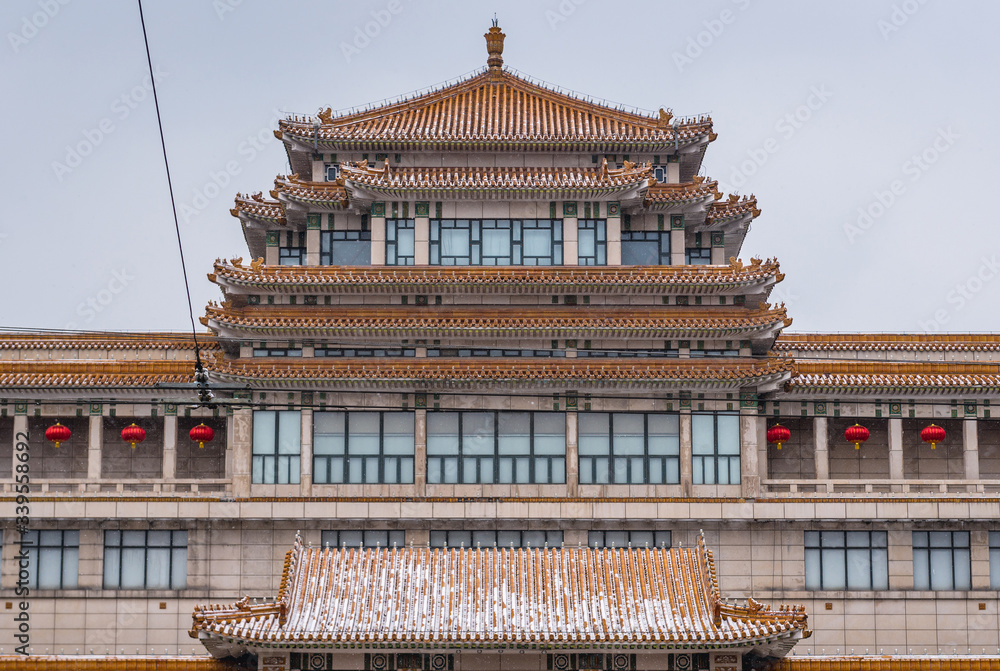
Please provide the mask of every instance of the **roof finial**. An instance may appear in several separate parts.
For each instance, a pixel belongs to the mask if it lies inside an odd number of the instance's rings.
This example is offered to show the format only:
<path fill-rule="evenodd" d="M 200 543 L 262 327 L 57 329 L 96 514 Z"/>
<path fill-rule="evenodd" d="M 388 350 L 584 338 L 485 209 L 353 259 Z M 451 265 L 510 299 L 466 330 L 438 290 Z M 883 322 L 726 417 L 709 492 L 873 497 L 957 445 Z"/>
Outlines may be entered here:
<path fill-rule="evenodd" d="M 488 55 L 487 65 L 492 70 L 501 70 L 503 63 L 502 55 L 505 35 L 499 27 L 497 19 L 495 15 L 492 24 L 492 25 L 484 36 L 486 38 Z"/>

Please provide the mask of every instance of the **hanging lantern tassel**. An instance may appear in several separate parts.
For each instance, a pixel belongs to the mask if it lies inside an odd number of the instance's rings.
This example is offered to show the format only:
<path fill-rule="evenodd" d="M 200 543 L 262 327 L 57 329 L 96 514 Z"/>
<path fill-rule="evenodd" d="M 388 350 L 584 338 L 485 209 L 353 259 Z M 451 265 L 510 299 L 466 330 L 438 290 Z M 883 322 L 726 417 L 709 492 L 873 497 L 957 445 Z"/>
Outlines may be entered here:
<path fill-rule="evenodd" d="M 766 434 L 767 443 L 775 444 L 778 450 L 782 450 L 782 444 L 790 440 L 791 434 L 789 429 L 779 424 L 776 424 L 769 428 Z"/>
<path fill-rule="evenodd" d="M 932 423 L 932 424 L 922 429 L 920 435 L 923 442 L 930 443 L 931 449 L 935 449 L 937 443 L 945 441 L 946 433 L 943 428 Z"/>
<path fill-rule="evenodd" d="M 71 432 L 69 428 L 61 424 L 57 421 L 55 424 L 47 428 L 45 432 L 46 439 L 54 443 L 54 447 L 58 449 L 61 443 L 67 441 L 71 436 Z"/>
<path fill-rule="evenodd" d="M 870 433 L 868 429 L 856 423 L 856 424 L 846 429 L 845 434 L 845 439 L 854 444 L 856 450 L 860 449 L 860 445 L 869 439 Z"/>
<path fill-rule="evenodd" d="M 134 450 L 137 444 L 144 441 L 146 437 L 146 431 L 134 423 L 124 428 L 121 433 L 121 438 L 126 442 L 130 443 L 130 447 Z"/>
<path fill-rule="evenodd" d="M 214 430 L 203 423 L 200 424 L 192 428 L 189 433 L 189 436 L 192 441 L 198 442 L 199 449 L 203 449 L 206 443 L 212 441 L 214 437 Z"/>

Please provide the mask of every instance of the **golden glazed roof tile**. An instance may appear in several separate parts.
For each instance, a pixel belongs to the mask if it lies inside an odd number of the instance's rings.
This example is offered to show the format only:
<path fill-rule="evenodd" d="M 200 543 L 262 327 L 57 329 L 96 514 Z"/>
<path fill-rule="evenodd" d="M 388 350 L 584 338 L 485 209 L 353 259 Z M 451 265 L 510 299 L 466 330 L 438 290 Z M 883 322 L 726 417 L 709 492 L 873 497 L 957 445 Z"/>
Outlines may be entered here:
<path fill-rule="evenodd" d="M 193 374 L 193 362 L 188 360 L 121 361 L 93 360 L 20 360 L 16 361 L 0 361 L 0 389 L 33 388 L 55 390 L 70 388 L 147 388 L 159 383 L 177 384 L 191 382 Z"/>
<path fill-rule="evenodd" d="M 593 103 L 540 86 L 505 70 L 494 69 L 481 72 L 457 83 L 411 99 L 360 112 L 335 116 L 330 109 L 318 115 L 319 127 L 314 127 L 314 118 L 292 117 L 279 122 L 278 138 L 322 147 L 386 145 L 458 148 L 470 144 L 482 148 L 517 147 L 521 148 L 564 149 L 582 146 L 616 146 L 669 150 L 711 140 L 712 122 L 709 116 L 675 120 L 670 113 L 661 110 L 658 115 L 643 115 Z"/>
<path fill-rule="evenodd" d="M 299 179 L 297 174 L 286 176 L 278 176 L 275 180 L 275 189 L 270 192 L 271 197 L 277 200 L 285 199 L 298 203 L 328 207 L 342 208 L 347 206 L 348 196 L 346 189 L 340 184 L 332 182 L 311 182 Z"/>
<path fill-rule="evenodd" d="M 923 352 L 944 351 L 969 352 L 1000 350 L 1000 334 L 876 334 L 852 333 L 824 334 L 791 334 L 781 335 L 773 348 L 778 351 L 905 351 Z"/>
<path fill-rule="evenodd" d="M 259 192 L 252 195 L 237 194 L 235 201 L 235 207 L 230 210 L 231 215 L 238 218 L 242 215 L 248 218 L 264 222 L 271 222 L 285 225 L 287 221 L 283 204 L 276 200 L 272 201 L 265 200 Z"/>
<path fill-rule="evenodd" d="M 130 350 L 173 350 L 188 351 L 194 349 L 194 341 L 189 333 L 174 333 L 170 332 L 148 333 L 107 332 L 95 334 L 31 333 L 7 333 L 0 336 L 0 350 L 105 350 L 109 351 Z M 199 334 L 198 344 L 202 350 L 217 351 L 220 347 L 211 334 Z"/>
<path fill-rule="evenodd" d="M 756 309 L 715 307 L 695 308 L 666 307 L 612 308 L 521 307 L 511 308 L 483 306 L 479 308 L 451 307 L 424 308 L 403 306 L 369 307 L 343 306 L 272 306 L 221 307 L 210 304 L 202 323 L 216 329 L 224 327 L 253 331 L 340 334 L 395 334 L 444 333 L 463 334 L 468 337 L 492 337 L 500 333 L 510 335 L 516 332 L 526 335 L 573 334 L 588 333 L 653 337 L 657 335 L 710 333 L 734 335 L 778 329 L 790 324 L 784 306 L 774 307 L 764 304 Z"/>
<path fill-rule="evenodd" d="M 315 648 L 329 648 L 345 643 L 383 647 L 403 643 L 441 647 L 471 644 L 483 647 L 522 645 L 553 647 L 642 644 L 653 647 L 747 646 L 791 645 L 805 634 L 808 618 L 802 606 L 782 606 L 775 610 L 751 600 L 739 607 L 721 601 L 712 556 L 701 538 L 697 547 L 681 549 L 505 548 L 430 549 L 426 548 L 338 549 L 305 549 L 299 537 L 287 556 L 277 601 L 257 606 L 246 599 L 231 605 L 195 606 L 191 636 L 201 638 L 211 650 L 214 640 L 223 639 L 250 651 L 264 645 L 306 643 Z"/>
<path fill-rule="evenodd" d="M 717 190 L 718 181 L 706 181 L 702 178 L 696 176 L 694 182 L 677 184 L 666 184 L 658 183 L 650 186 L 645 196 L 644 203 L 645 207 L 651 207 L 684 204 L 696 202 L 710 203 L 721 198 L 723 194 Z"/>
<path fill-rule="evenodd" d="M 257 667 L 238 663 L 234 660 L 221 659 L 205 656 L 177 655 L 17 655 L 0 655 L 0 671 L 248 671 Z"/>
<path fill-rule="evenodd" d="M 1000 671 L 1000 657 L 973 655 L 962 656 L 954 655 L 860 655 L 858 656 L 803 656 L 787 657 L 778 661 L 770 667 L 771 671 Z"/>
<path fill-rule="evenodd" d="M 616 383 L 661 386 L 675 386 L 685 383 L 732 387 L 750 386 L 788 378 L 794 368 L 790 360 L 778 358 L 756 359 L 643 359 L 639 360 L 555 359 L 534 360 L 528 359 L 457 358 L 435 358 L 408 358 L 404 360 L 360 358 L 274 360 L 260 359 L 227 360 L 218 358 L 208 366 L 216 377 L 298 384 L 305 382 L 334 382 L 378 386 L 434 383 L 465 386 L 492 383 L 559 385 L 570 383 Z"/>
<path fill-rule="evenodd" d="M 762 212 L 757 207 L 757 198 L 752 194 L 741 198 L 736 195 L 730 195 L 726 201 L 718 201 L 711 204 L 708 208 L 706 219 L 707 225 L 717 225 L 749 214 L 751 219 L 758 217 Z"/>
<path fill-rule="evenodd" d="M 389 266 L 377 267 L 360 267 L 244 266 L 240 257 L 227 263 L 217 260 L 214 267 L 213 282 L 251 287 L 276 286 L 299 286 L 368 291 L 380 288 L 394 291 L 398 288 L 429 287 L 451 287 L 464 292 L 508 292 L 514 290 L 534 291 L 547 288 L 561 293 L 575 288 L 591 291 L 639 291 L 661 288 L 676 287 L 684 289 L 698 287 L 744 287 L 782 279 L 778 261 L 754 259 L 747 265 L 707 266 L 587 267 L 570 266 L 552 267 L 444 267 L 413 268 Z"/>
<path fill-rule="evenodd" d="M 801 358 L 796 363 L 796 374 L 786 385 L 787 391 L 821 391 L 826 390 L 859 393 L 877 393 L 888 390 L 895 390 L 926 394 L 949 393 L 960 390 L 979 391 L 991 394 L 1000 393 L 1000 362 L 962 363 L 922 362 L 874 362 L 862 361 L 816 362 Z"/>

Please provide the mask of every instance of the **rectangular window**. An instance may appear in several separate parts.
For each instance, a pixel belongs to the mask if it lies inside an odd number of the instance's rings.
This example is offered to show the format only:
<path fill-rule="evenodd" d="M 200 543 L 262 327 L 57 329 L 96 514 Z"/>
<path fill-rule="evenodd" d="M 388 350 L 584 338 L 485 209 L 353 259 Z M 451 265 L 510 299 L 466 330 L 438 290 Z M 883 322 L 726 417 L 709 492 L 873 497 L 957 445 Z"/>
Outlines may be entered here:
<path fill-rule="evenodd" d="M 637 531 L 589 531 L 588 536 L 588 546 L 594 548 L 621 548 L 625 547 L 640 548 L 661 548 L 670 549 L 672 540 L 672 531 L 635 530 Z"/>
<path fill-rule="evenodd" d="M 286 266 L 293 266 L 304 265 L 306 260 L 306 251 L 305 232 L 298 232 L 288 231 L 286 234 L 286 245 L 279 247 L 279 265 Z"/>
<path fill-rule="evenodd" d="M 428 412 L 427 417 L 427 483 L 565 483 L 565 414 L 553 412 Z"/>
<path fill-rule="evenodd" d="M 187 561 L 187 531 L 127 531 L 109 530 L 105 532 L 104 557 L 104 588 L 109 589 L 184 589 L 186 585 Z"/>
<path fill-rule="evenodd" d="M 607 241 L 606 236 L 606 219 L 578 219 L 578 265 L 585 266 L 607 265 L 606 254 Z"/>
<path fill-rule="evenodd" d="M 669 183 L 669 173 L 667 165 L 655 165 L 653 168 L 654 172 L 654 176 L 655 180 L 659 183 Z"/>
<path fill-rule="evenodd" d="M 26 552 L 28 561 L 28 589 L 74 589 L 78 587 L 79 537 L 79 530 L 43 530 L 23 532 L 20 541 L 21 549 Z"/>
<path fill-rule="evenodd" d="M 253 483 L 270 484 L 298 484 L 300 480 L 300 447 L 301 419 L 299 411 L 281 411 L 263 410 L 254 412 L 253 424 L 252 479 Z"/>
<path fill-rule="evenodd" d="M 740 484 L 740 453 L 739 416 L 735 414 L 714 413 L 692 414 L 692 430 L 693 484 Z"/>
<path fill-rule="evenodd" d="M 473 548 L 480 547 L 485 548 L 494 547 L 513 548 L 536 547 L 561 547 L 563 543 L 563 531 L 482 530 L 478 531 L 454 530 L 431 530 L 430 535 L 430 547 L 435 548 Z"/>
<path fill-rule="evenodd" d="M 396 547 L 401 548 L 405 547 L 405 532 L 401 530 L 323 530 L 321 537 L 321 547 L 342 548 L 389 548 Z"/>
<path fill-rule="evenodd" d="M 966 531 L 914 531 L 912 535 L 914 590 L 971 590 L 970 532 Z"/>
<path fill-rule="evenodd" d="M 386 484 L 414 483 L 414 414 L 406 412 L 315 412 L 314 417 L 314 441 L 313 480 L 315 484 L 341 484 L 345 483 Z"/>
<path fill-rule="evenodd" d="M 888 590 L 887 531 L 806 531 L 804 535 L 805 555 L 805 576 L 806 588 L 810 590 Z"/>
<path fill-rule="evenodd" d="M 579 413 L 578 418 L 579 450 L 579 475 L 581 484 L 679 484 L 679 418 L 677 414 L 633 413 Z"/>
<path fill-rule="evenodd" d="M 367 348 L 335 347 L 324 346 L 314 348 L 314 357 L 415 357 L 416 353 L 415 348 Z"/>
<path fill-rule="evenodd" d="M 355 230 L 322 231 L 320 235 L 320 265 L 366 266 L 371 264 L 371 235 L 370 231 Z"/>
<path fill-rule="evenodd" d="M 415 264 L 415 219 L 386 219 L 386 265 L 411 266 Z"/>
<path fill-rule="evenodd" d="M 302 357 L 302 350 L 299 348 L 275 347 L 255 347 L 253 350 L 253 357 Z"/>
<path fill-rule="evenodd" d="M 1000 589 L 1000 532 L 996 531 L 989 531 L 989 538 L 990 577 L 990 589 Z"/>
<path fill-rule="evenodd" d="M 621 259 L 622 265 L 670 265 L 671 261 L 670 250 L 670 231 L 623 231 L 621 235 Z"/>
<path fill-rule="evenodd" d="M 553 219 L 529 220 L 486 219 L 482 220 L 456 219 L 431 219 L 429 244 L 430 264 L 447 266 L 468 265 L 498 266 L 505 265 L 562 265 L 562 221 Z"/>
<path fill-rule="evenodd" d="M 333 182 L 337 180 L 339 176 L 339 168 L 338 164 L 334 163 L 324 163 L 324 169 L 325 181 L 329 182 Z"/>
<path fill-rule="evenodd" d="M 686 263 L 689 265 L 707 265 L 711 264 L 711 248 L 705 248 L 696 247 L 686 249 Z"/>

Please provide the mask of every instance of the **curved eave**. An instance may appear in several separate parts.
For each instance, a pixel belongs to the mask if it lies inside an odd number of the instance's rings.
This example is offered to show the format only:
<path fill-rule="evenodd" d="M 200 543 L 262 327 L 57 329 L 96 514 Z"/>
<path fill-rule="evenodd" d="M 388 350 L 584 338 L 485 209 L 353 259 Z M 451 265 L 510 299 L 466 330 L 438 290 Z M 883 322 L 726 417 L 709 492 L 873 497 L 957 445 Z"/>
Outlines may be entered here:
<path fill-rule="evenodd" d="M 981 376 L 988 380 L 965 380 L 936 376 L 932 379 L 889 380 L 881 376 L 874 376 L 858 379 L 862 376 L 848 376 L 853 379 L 839 379 L 835 376 L 817 376 L 803 375 L 792 379 L 785 385 L 784 391 L 791 394 L 804 395 L 883 397 L 888 394 L 899 396 L 929 396 L 952 398 L 956 395 L 983 396 L 1000 396 L 1000 376 Z"/>
<path fill-rule="evenodd" d="M 589 200 L 600 198 L 614 198 L 618 200 L 631 200 L 639 197 L 641 189 L 645 188 L 646 180 L 642 179 L 625 185 L 587 186 L 518 187 L 464 186 L 421 187 L 383 186 L 359 183 L 347 180 L 346 185 L 350 191 L 352 199 L 363 200 L 389 199 L 464 200 L 542 200 L 548 199 Z"/>

